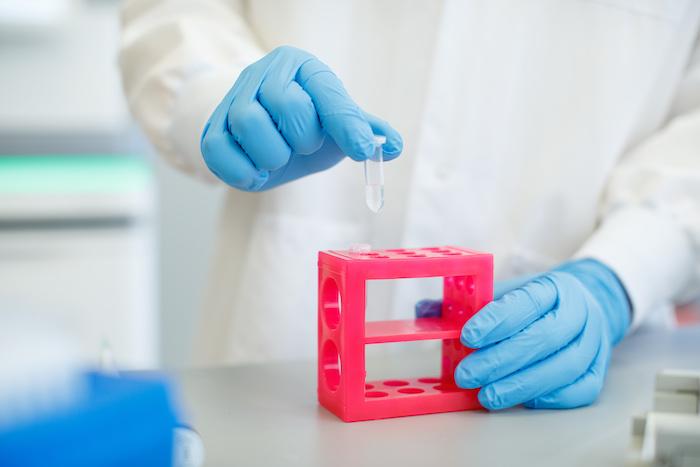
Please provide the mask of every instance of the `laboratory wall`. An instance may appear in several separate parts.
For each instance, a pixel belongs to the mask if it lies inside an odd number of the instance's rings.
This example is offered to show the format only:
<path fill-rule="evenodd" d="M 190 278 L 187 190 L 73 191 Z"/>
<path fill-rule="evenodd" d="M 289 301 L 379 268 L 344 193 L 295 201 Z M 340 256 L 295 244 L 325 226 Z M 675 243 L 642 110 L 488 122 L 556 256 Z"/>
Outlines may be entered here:
<path fill-rule="evenodd" d="M 197 182 L 173 170 L 159 159 L 131 118 L 122 93 L 117 63 L 120 2 L 111 0 L 10 0 L 0 3 L 0 235 L 0 315 L 14 313 L 53 323 L 78 344 L 85 359 L 96 362 L 107 347 L 119 366 L 127 368 L 182 365 L 188 359 L 211 258 L 222 189 Z"/>

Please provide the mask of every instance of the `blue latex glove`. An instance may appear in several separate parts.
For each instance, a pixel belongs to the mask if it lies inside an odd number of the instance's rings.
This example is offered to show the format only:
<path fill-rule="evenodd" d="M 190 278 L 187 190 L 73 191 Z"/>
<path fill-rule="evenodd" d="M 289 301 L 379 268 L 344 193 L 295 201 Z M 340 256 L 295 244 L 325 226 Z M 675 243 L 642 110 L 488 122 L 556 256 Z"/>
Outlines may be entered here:
<path fill-rule="evenodd" d="M 401 153 L 403 143 L 399 133 L 387 123 L 361 110 L 349 96 L 340 81 L 330 69 L 310 53 L 288 46 L 277 48 L 244 70 L 207 122 L 201 137 L 201 152 L 208 167 L 220 179 L 231 186 L 246 191 L 261 191 L 334 166 L 347 155 L 357 161 L 366 160 L 374 151 L 373 134 L 386 136 L 387 141 L 383 146 L 385 160 L 391 160 Z"/>
<path fill-rule="evenodd" d="M 626 292 L 614 273 L 605 265 L 595 260 L 585 259 L 565 264 L 543 275 L 496 284 L 495 301 L 487 305 L 469 320 L 462 329 L 461 342 L 467 347 L 478 349 L 461 361 L 455 372 L 455 381 L 462 388 L 481 388 L 478 395 L 480 403 L 490 411 L 522 404 L 529 408 L 570 408 L 588 405 L 595 401 L 603 386 L 612 347 L 622 339 L 630 323 L 630 306 Z M 439 316 L 439 301 L 421 301 L 416 306 L 417 317 Z"/>

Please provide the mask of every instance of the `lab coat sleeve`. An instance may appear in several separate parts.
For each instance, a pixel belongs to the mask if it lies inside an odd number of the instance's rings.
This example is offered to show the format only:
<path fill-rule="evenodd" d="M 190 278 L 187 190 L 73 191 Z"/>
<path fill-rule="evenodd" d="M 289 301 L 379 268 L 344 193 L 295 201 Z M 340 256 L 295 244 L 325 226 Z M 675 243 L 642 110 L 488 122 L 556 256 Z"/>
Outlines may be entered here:
<path fill-rule="evenodd" d="M 575 256 L 595 258 L 607 264 L 615 271 L 627 290 L 633 309 L 632 329 L 638 326 L 651 311 L 671 302 L 677 303 L 696 294 L 700 288 L 699 274 L 700 258 L 700 53 L 697 49 L 678 88 L 668 119 L 663 127 L 627 152 L 613 171 L 602 204 L 601 225 Z"/>
<path fill-rule="evenodd" d="M 243 68 L 260 58 L 264 54 L 244 18 L 245 5 L 232 0 L 131 0 L 124 3 L 121 16 L 122 34 L 119 59 L 123 85 L 130 110 L 159 152 L 176 167 L 188 173 L 209 181 L 214 181 L 202 158 L 199 144 L 202 130 L 209 116 L 233 84 Z"/>

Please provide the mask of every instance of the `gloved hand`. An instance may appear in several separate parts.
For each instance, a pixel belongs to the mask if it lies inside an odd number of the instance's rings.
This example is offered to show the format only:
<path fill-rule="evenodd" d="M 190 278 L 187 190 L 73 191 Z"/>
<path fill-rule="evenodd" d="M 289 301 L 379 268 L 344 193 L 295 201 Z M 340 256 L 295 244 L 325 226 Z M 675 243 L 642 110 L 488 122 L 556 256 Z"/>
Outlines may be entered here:
<path fill-rule="evenodd" d="M 300 177 L 327 169 L 341 161 L 345 154 L 358 161 L 366 160 L 374 151 L 373 134 L 385 135 L 387 140 L 383 147 L 385 160 L 391 160 L 401 153 L 403 143 L 399 134 L 387 123 L 361 110 L 349 96 L 340 81 L 330 69 L 311 54 L 292 47 L 285 46 L 277 48 L 261 59 L 246 68 L 211 116 L 204 129 L 201 139 L 201 152 L 208 167 L 219 178 L 231 186 L 246 191 L 265 190 Z"/>
<path fill-rule="evenodd" d="M 490 411 L 522 404 L 529 408 L 570 408 L 588 405 L 595 401 L 602 388 L 608 365 L 612 347 L 622 339 L 630 323 L 630 305 L 626 292 L 614 273 L 605 265 L 591 258 L 564 264 L 541 276 L 496 284 L 495 300 L 484 307 L 464 325 L 460 341 L 466 346 L 477 350 L 462 360 L 455 371 L 455 381 L 462 388 L 481 388 L 478 395 L 480 403 Z M 417 317 L 439 316 L 439 301 L 421 301 L 416 306 Z"/>

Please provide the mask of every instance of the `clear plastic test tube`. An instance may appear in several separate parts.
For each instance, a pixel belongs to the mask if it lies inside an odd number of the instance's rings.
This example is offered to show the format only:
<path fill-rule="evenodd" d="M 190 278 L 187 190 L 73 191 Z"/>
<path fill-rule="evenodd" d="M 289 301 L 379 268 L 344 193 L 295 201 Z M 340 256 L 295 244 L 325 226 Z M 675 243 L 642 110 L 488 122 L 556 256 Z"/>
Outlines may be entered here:
<path fill-rule="evenodd" d="M 369 158 L 364 161 L 365 193 L 366 203 L 370 210 L 377 214 L 382 209 L 384 202 L 384 185 L 383 162 L 383 153 L 382 146 L 386 141 L 386 137 L 375 134 L 374 138 L 375 148 L 374 152 Z"/>

